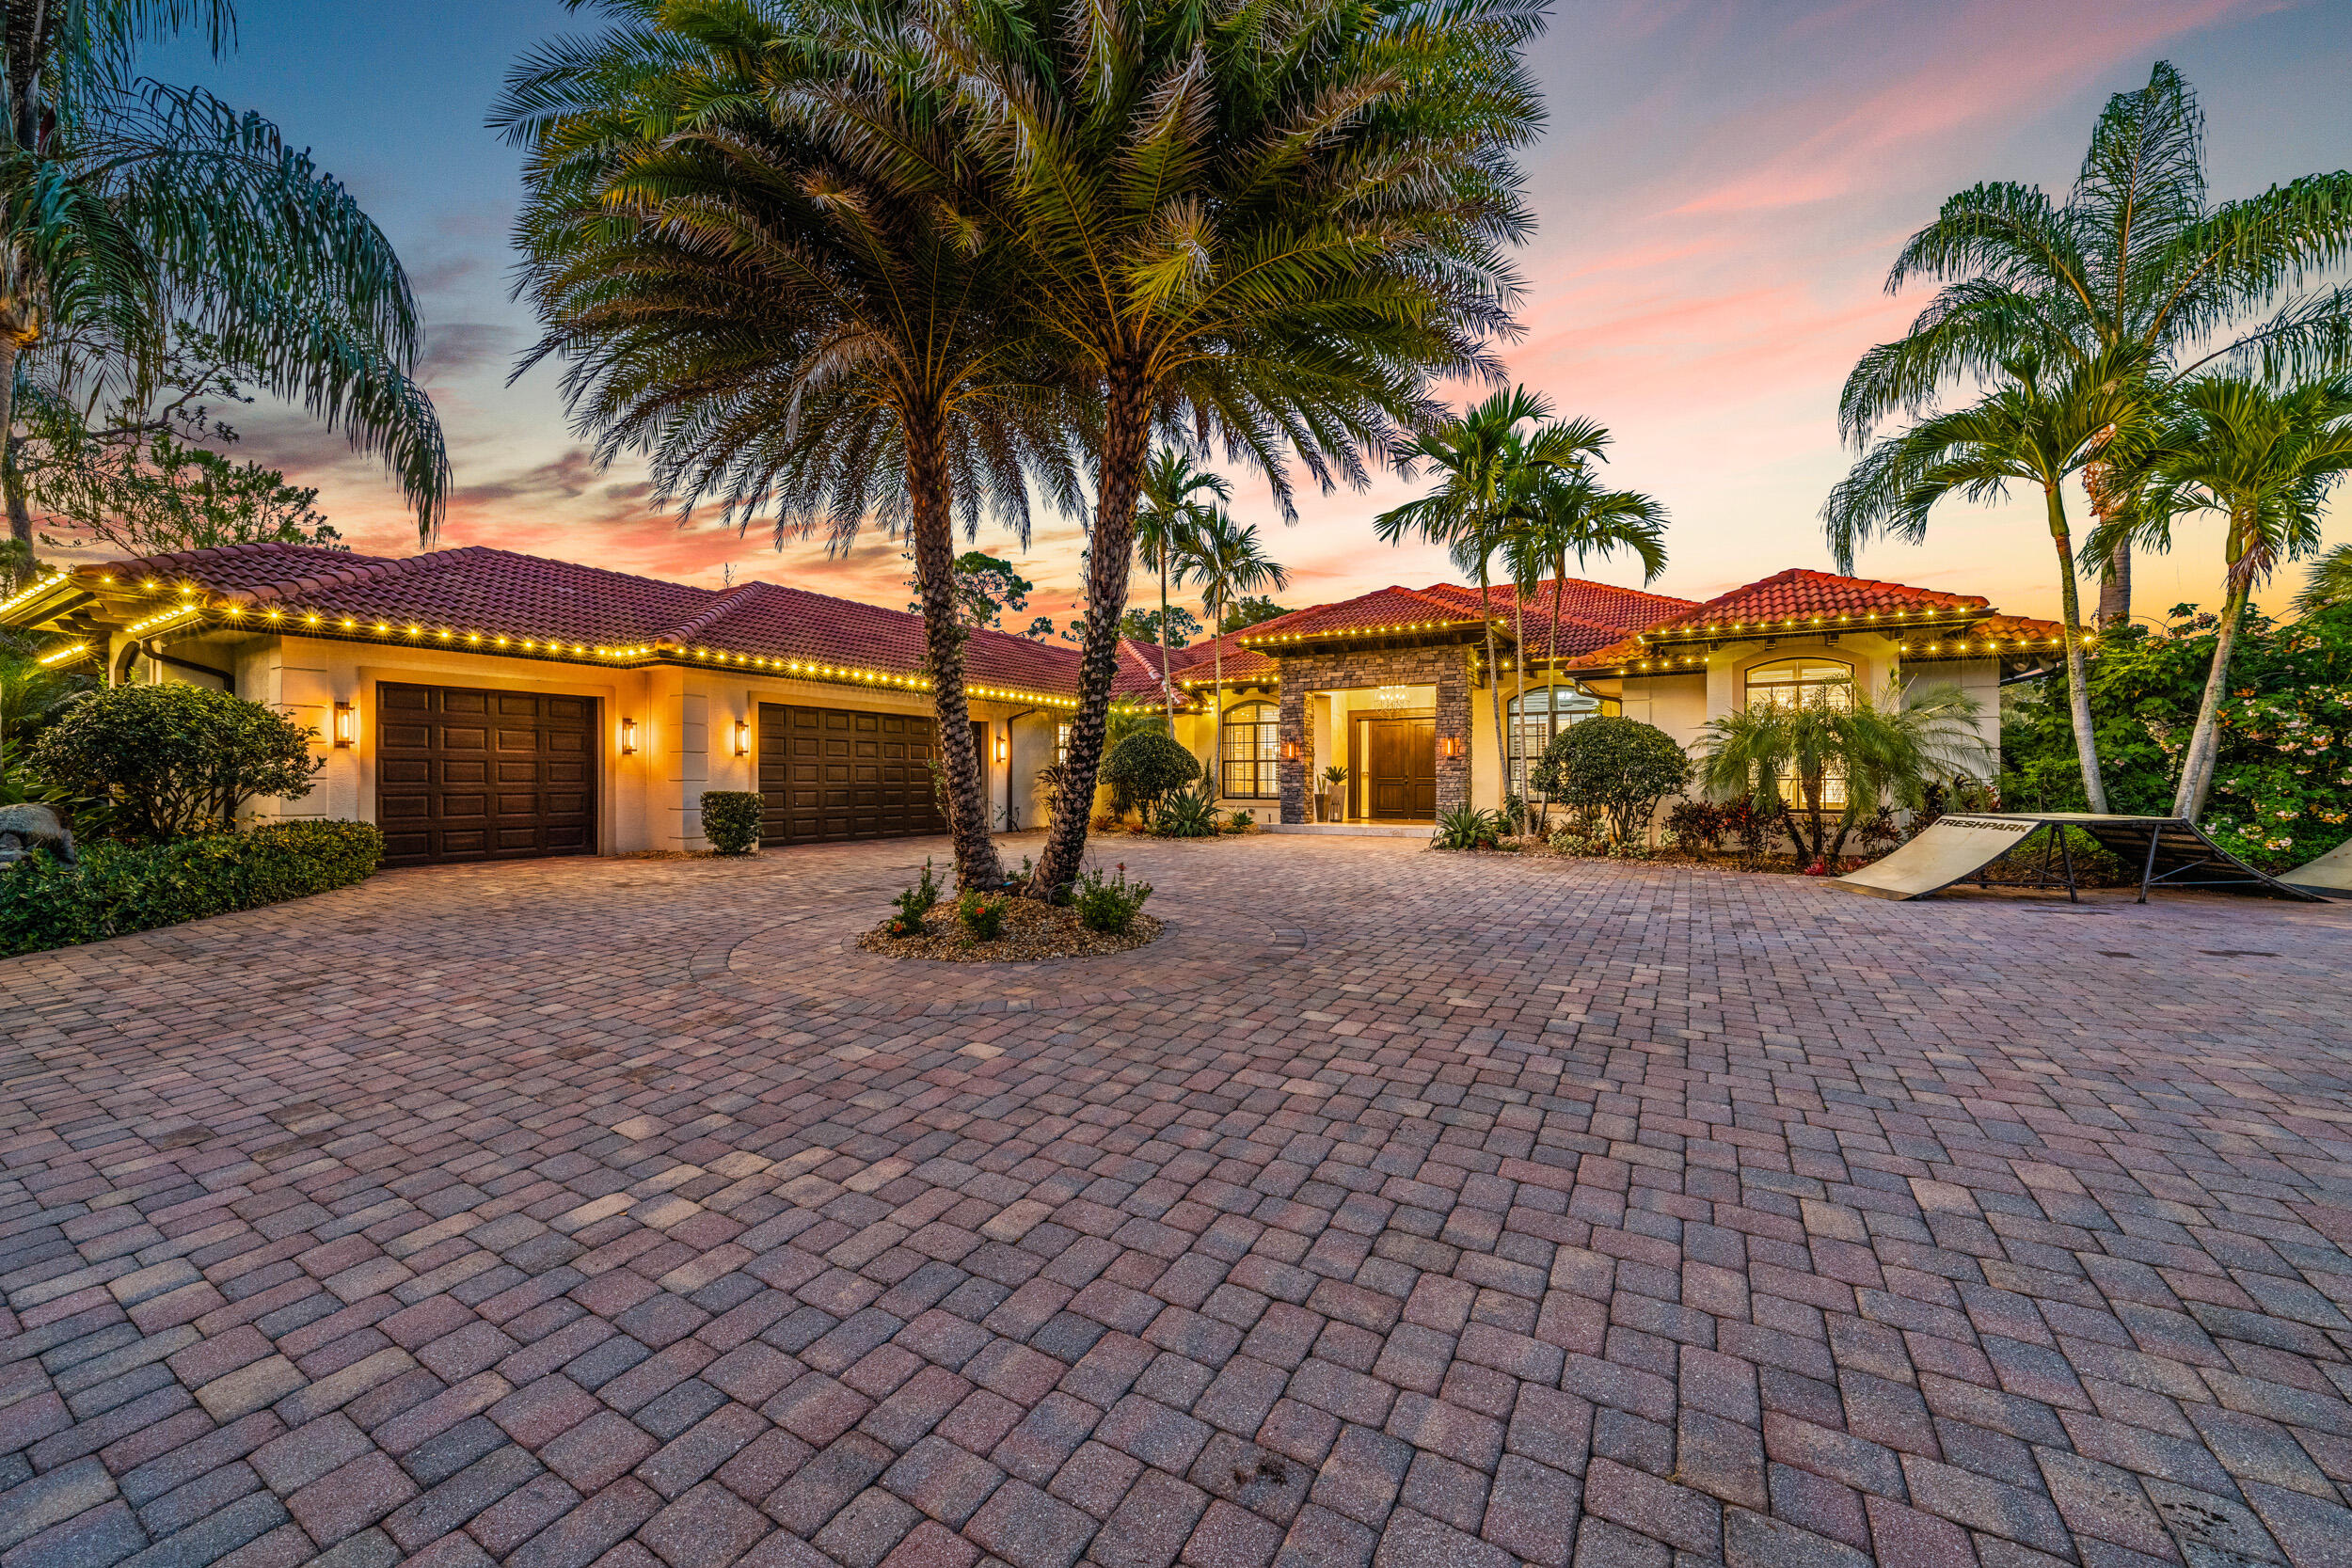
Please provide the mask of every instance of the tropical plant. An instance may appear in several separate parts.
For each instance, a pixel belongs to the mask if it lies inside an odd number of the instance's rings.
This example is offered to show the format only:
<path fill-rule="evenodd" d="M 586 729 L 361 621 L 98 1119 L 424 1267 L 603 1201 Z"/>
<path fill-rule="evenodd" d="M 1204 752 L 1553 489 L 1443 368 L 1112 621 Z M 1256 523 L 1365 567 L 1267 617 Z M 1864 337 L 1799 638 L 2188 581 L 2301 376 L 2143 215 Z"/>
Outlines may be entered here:
<path fill-rule="evenodd" d="M 313 757 L 309 744 L 317 733 L 257 703 L 208 689 L 176 683 L 120 687 L 90 692 L 42 731 L 33 744 L 31 760 L 36 772 L 61 786 L 112 800 L 121 834 L 137 842 L 162 843 L 232 824 L 245 801 L 257 796 L 294 800 L 309 795 L 325 759 Z"/>
<path fill-rule="evenodd" d="M 1138 730 L 1117 742 L 1103 762 L 1099 777 L 1112 788 L 1112 813 L 1123 817 L 1130 809 L 1139 809 L 1148 822 L 1163 798 L 1185 786 L 1201 774 L 1200 765 L 1193 753 L 1160 728 Z"/>
<path fill-rule="evenodd" d="M 598 462 L 645 452 L 657 497 L 685 516 L 714 498 L 725 522 L 771 519 L 777 540 L 822 528 L 840 552 L 874 519 L 906 534 L 914 554 L 958 882 L 991 887 L 1002 879 L 963 680 L 968 623 L 954 568 L 955 524 L 968 535 L 992 513 L 1026 544 L 1033 484 L 1073 508 L 1080 497 L 1070 445 L 1091 422 L 1037 348 L 1020 304 L 1025 284 L 991 205 L 998 201 L 945 84 L 899 36 L 900 12 L 682 1 L 667 7 L 612 7 L 610 30 L 545 43 L 512 71 L 491 122 L 526 150 L 524 203 L 516 225 L 521 283 L 545 329 L 516 372 L 548 356 L 567 362 L 562 389 Z"/>
<path fill-rule="evenodd" d="M 1489 850 L 1502 848 L 1510 827 L 1499 811 L 1480 809 L 1466 802 L 1439 814 L 1431 840 L 1432 847 L 1443 850 Z"/>
<path fill-rule="evenodd" d="M 13 647 L 0 646 L 0 770 L 14 767 L 27 742 L 92 685 L 87 675 L 76 670 L 42 664 L 35 655 Z"/>
<path fill-rule="evenodd" d="M 765 798 L 756 791 L 709 791 L 700 794 L 699 804 L 704 834 L 715 853 L 723 856 L 749 855 L 757 849 L 765 809 Z"/>
<path fill-rule="evenodd" d="M 2309 615 L 2328 608 L 2352 602 L 2352 543 L 2339 545 L 2322 554 L 2309 571 L 2303 587 L 2293 601 L 2292 607 L 2298 614 Z"/>
<path fill-rule="evenodd" d="M 1581 569 L 1589 555 L 1628 548 L 1643 562 L 1645 583 L 1655 580 L 1667 564 L 1662 533 L 1670 516 L 1664 505 L 1644 493 L 1606 488 L 1581 465 L 1538 474 L 1502 546 L 1506 567 L 1522 599 L 1534 594 L 1547 576 L 1556 585 L 1546 661 L 1557 670 L 1559 626 L 1570 556 Z M 1603 460 L 1610 436 L 1606 430 L 1594 427 L 1587 462 Z"/>
<path fill-rule="evenodd" d="M 1160 836 L 1179 838 L 1216 837 L 1220 830 L 1215 794 L 1204 780 L 1189 787 L 1170 792 L 1159 801 L 1152 816 L 1152 831 Z"/>
<path fill-rule="evenodd" d="M 1097 867 L 1082 871 L 1073 887 L 1072 902 L 1081 925 L 1090 930 L 1114 935 L 1124 935 L 1153 891 L 1152 883 L 1139 880 L 1129 882 L 1122 863 L 1106 878 Z"/>
<path fill-rule="evenodd" d="M 2102 359 L 2059 368 L 2029 353 L 2006 364 L 2002 385 L 1972 407 L 1925 419 L 1906 432 L 1875 444 L 1833 490 L 1821 513 L 1837 569 L 1850 572 L 1861 545 L 1881 532 L 1915 544 L 1924 537 L 1933 506 L 1955 492 L 1979 503 L 2003 497 L 2011 483 L 2026 483 L 2042 490 L 2048 531 L 2058 558 L 2066 678 L 2087 800 L 2094 813 L 2107 811 L 2085 680 L 2085 649 L 2072 532 L 2066 508 L 2065 483 L 2102 457 L 2115 432 L 2145 407 L 2136 359 Z"/>
<path fill-rule="evenodd" d="M 2225 522 L 2223 604 L 2212 659 L 2172 806 L 2172 815 L 2194 820 L 2201 814 L 2213 773 L 2219 710 L 2228 687 L 2234 642 L 2249 596 L 2282 562 L 2316 553 L 2328 495 L 2352 467 L 2352 376 L 2333 378 L 2278 391 L 2244 377 L 2216 375 L 2190 380 L 2169 399 L 2163 419 L 2131 432 L 2112 450 L 2111 467 L 2129 501 L 2086 543 L 2086 555 L 2105 559 L 2124 538 L 2145 548 L 2169 550 L 2174 519 L 2198 513 L 2215 513 Z"/>
<path fill-rule="evenodd" d="M 1994 759 L 1976 728 L 1981 705 L 1954 688 L 1916 686 L 1875 700 L 1866 693 L 1845 690 L 1799 703 L 1756 703 L 1709 721 L 1702 737 L 1699 785 L 1717 800 L 1745 800 L 1782 806 L 1801 860 L 1824 867 L 1840 857 L 1848 834 L 1885 805 L 1919 808 L 1931 783 L 1961 773 L 1991 771 Z M 1844 802 L 1833 809 L 1827 800 L 1833 782 L 1843 782 Z"/>
<path fill-rule="evenodd" d="M 1555 736 L 1533 773 L 1536 786 L 1564 803 L 1592 832 L 1616 845 L 1645 839 L 1660 801 L 1685 789 L 1691 777 L 1691 762 L 1672 737 L 1656 726 L 1622 717 L 1604 716 L 1586 719 Z"/>
<path fill-rule="evenodd" d="M 906 57 L 951 87 L 971 131 L 952 147 L 954 164 L 987 171 L 993 226 L 1020 255 L 1021 303 L 1034 313 L 1050 359 L 1100 396 L 1101 436 L 1085 589 L 1089 618 L 1068 755 L 1076 775 L 1093 776 L 1116 673 L 1116 632 L 1131 573 L 1136 505 L 1155 428 L 1263 468 L 1287 515 L 1291 455 L 1323 484 L 1363 478 L 1362 453 L 1424 416 L 1430 379 L 1496 374 L 1486 342 L 1507 327 L 1517 283 L 1503 252 L 1529 226 L 1512 150 L 1534 135 L 1542 111 L 1518 50 L 1542 28 L 1543 10 L 1521 0 L 1455 0 L 1439 13 L 1404 0 L 1300 8 L 1102 6 L 1084 0 L 946 0 L 914 11 L 875 8 L 870 63 L 845 78 L 886 81 L 887 62 Z M 1082 862 L 1088 806 L 1065 794 L 1038 867 L 1046 889 L 1067 888 Z M 895 139 L 891 159 L 934 158 Z"/>
<path fill-rule="evenodd" d="M 1240 593 L 1266 587 L 1286 589 L 1290 580 L 1286 568 L 1268 558 L 1260 546 L 1257 527 L 1237 527 L 1230 515 L 1220 511 L 1209 514 L 1191 530 L 1180 555 L 1180 578 L 1200 587 L 1209 625 L 1221 624 L 1224 608 Z M 1222 658 L 1225 643 L 1221 637 L 1212 644 L 1214 733 L 1211 752 L 1210 775 L 1213 793 L 1224 761 L 1225 705 L 1222 700 Z"/>
<path fill-rule="evenodd" d="M 1946 283 L 1901 340 L 1871 348 L 1850 376 L 1840 401 L 1841 425 L 1858 446 L 1888 417 L 1928 414 L 1952 382 L 2003 383 L 2008 364 L 2029 356 L 2067 375 L 2097 366 L 2129 384 L 2118 419 L 2169 380 L 2224 357 L 2256 365 L 2272 376 L 2326 373 L 2352 359 L 2352 289 L 2303 292 L 2308 279 L 2340 264 L 2352 250 L 2352 172 L 2305 176 L 2242 200 L 2208 204 L 2201 116 L 2192 89 L 2169 63 L 2157 62 L 2145 87 L 2113 96 L 2098 120 L 2074 187 L 2061 205 L 2034 185 L 1983 182 L 1947 200 L 1936 220 L 1911 237 L 1887 276 L 1889 293 L 1918 277 Z M 2129 619 L 2128 542 L 2111 535 L 2098 618 L 2104 629 Z M 2096 519 L 2129 499 L 2128 487 L 2107 483 L 2096 458 L 2081 467 Z"/>
<path fill-rule="evenodd" d="M 1169 599 L 1171 570 L 1190 550 L 1195 534 L 1231 499 L 1231 487 L 1221 476 L 1194 468 L 1190 454 L 1176 447 L 1162 447 L 1145 467 L 1134 522 L 1136 553 L 1142 565 L 1158 576 L 1160 608 L 1151 630 L 1159 646 L 1159 668 L 1166 715 L 1173 719 L 1172 681 L 1168 665 L 1168 649 L 1186 645 L 1182 638 L 1170 641 L 1172 616 Z"/>
<path fill-rule="evenodd" d="M 1684 800 L 1677 802 L 1668 813 L 1664 828 L 1677 845 L 1687 848 L 1713 851 L 1718 849 L 1729 824 L 1723 807 L 1702 800 Z"/>
<path fill-rule="evenodd" d="M 191 26 L 225 55 L 236 31 L 229 0 L 84 0 L 69 4 L 8 6 L 5 19 L 6 115 L 0 115 L 0 147 L 8 200 L 0 208 L 0 443 L 15 437 L 20 366 L 28 353 L 40 356 L 35 379 L 54 388 L 103 388 L 135 397 L 152 385 L 176 321 L 207 334 L 254 387 L 299 404 L 387 462 L 414 505 L 421 532 L 428 537 L 438 518 L 448 477 L 440 433 L 428 401 L 408 377 L 420 342 L 410 287 L 391 246 L 348 192 L 257 114 L 237 112 L 201 89 L 168 87 L 135 75 L 140 47 Z M 0 484 L 9 503 L 11 571 L 30 573 L 35 543 L 23 483 L 0 451 Z"/>

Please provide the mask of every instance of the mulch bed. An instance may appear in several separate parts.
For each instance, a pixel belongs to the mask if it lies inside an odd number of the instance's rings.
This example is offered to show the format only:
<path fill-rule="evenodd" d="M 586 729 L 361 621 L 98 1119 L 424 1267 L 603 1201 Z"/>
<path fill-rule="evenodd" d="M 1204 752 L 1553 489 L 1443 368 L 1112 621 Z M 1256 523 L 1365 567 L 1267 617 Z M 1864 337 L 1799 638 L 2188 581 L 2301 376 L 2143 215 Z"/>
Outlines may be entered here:
<path fill-rule="evenodd" d="M 1134 950 L 1153 942 L 1163 931 L 1162 924 L 1148 914 L 1137 913 L 1124 934 L 1099 933 L 1083 927 L 1074 911 L 1018 897 L 1010 899 L 1000 937 L 986 942 L 975 941 L 957 919 L 950 900 L 944 900 L 925 917 L 922 935 L 894 938 L 881 926 L 860 937 L 857 945 L 863 950 L 895 958 L 924 958 L 953 962 L 1019 962 L 1108 955 Z"/>

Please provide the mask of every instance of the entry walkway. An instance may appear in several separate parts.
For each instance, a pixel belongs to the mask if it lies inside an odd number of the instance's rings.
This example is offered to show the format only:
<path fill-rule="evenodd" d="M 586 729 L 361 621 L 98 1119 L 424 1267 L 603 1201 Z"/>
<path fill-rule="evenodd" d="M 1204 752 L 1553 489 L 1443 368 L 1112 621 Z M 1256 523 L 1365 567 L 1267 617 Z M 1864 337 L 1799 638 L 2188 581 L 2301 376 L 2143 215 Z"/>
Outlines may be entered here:
<path fill-rule="evenodd" d="M 1446 1564 L 2099 1565 L 2339 1562 L 2352 1533 L 2352 908 L 2180 897 L 1879 904 L 1804 879 L 1618 863 L 1441 856 L 1396 840 L 1302 837 L 1102 847 L 1156 886 L 1166 942 L 1113 959 L 1019 971 L 909 969 L 850 945 L 937 842 L 803 850 L 750 862 L 569 862 L 402 872 L 312 900 L 0 966 L 0 1565 L 294 1563 L 620 1568 Z"/>

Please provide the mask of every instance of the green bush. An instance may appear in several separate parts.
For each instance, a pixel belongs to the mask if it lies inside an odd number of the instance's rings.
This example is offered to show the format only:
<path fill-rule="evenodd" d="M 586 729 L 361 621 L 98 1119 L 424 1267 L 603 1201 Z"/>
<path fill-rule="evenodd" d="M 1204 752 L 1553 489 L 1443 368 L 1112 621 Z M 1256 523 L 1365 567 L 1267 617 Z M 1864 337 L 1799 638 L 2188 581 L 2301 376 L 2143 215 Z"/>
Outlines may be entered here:
<path fill-rule="evenodd" d="M 1160 729 L 1142 729 L 1117 741 L 1103 761 L 1099 777 L 1112 788 L 1112 811 L 1122 817 L 1131 809 L 1140 808 L 1148 820 L 1162 798 L 1189 784 L 1200 772 L 1200 765 L 1189 751 Z"/>
<path fill-rule="evenodd" d="M 78 864 L 66 865 L 42 853 L 31 854 L 0 873 L 0 955 L 47 950 L 275 903 L 363 881 L 378 868 L 384 848 L 383 833 L 373 824 L 318 819 L 263 825 L 247 832 L 207 835 L 144 848 L 110 844 L 85 847 Z"/>
<path fill-rule="evenodd" d="M 1585 719 L 1560 732 L 1548 745 L 1533 774 L 1535 786 L 1590 823 L 1605 823 L 1610 838 L 1620 841 L 1645 834 L 1659 802 L 1689 785 L 1691 762 L 1673 738 L 1653 725 L 1615 716 Z"/>
<path fill-rule="evenodd" d="M 1443 813 L 1438 819 L 1431 841 L 1434 848 L 1452 850 L 1494 849 L 1501 847 L 1508 830 L 1508 823 L 1500 812 L 1483 810 L 1465 804 Z"/>
<path fill-rule="evenodd" d="M 1153 818 L 1153 831 L 1161 836 L 1182 838 L 1214 837 L 1219 832 L 1218 812 L 1212 795 L 1202 786 L 1195 786 L 1169 794 L 1160 803 Z"/>
<path fill-rule="evenodd" d="M 1094 931 L 1111 934 L 1124 934 L 1153 890 L 1152 883 L 1127 881 L 1122 862 L 1108 879 L 1098 870 L 1082 871 L 1073 891 L 1073 902 L 1081 924 Z"/>
<path fill-rule="evenodd" d="M 974 890 L 960 894 L 956 906 L 957 918 L 973 939 L 981 942 L 992 941 L 1000 936 L 1009 899 L 1002 895 L 992 895 Z"/>
<path fill-rule="evenodd" d="M 925 918 L 941 897 L 942 888 L 935 876 L 931 859 L 927 857 L 918 882 L 904 889 L 894 900 L 898 914 L 891 923 L 892 935 L 914 935 L 920 931 Z"/>
<path fill-rule="evenodd" d="M 759 793 L 741 791 L 708 791 L 699 795 L 704 834 L 715 852 L 727 856 L 748 854 L 757 847 L 765 805 L 764 799 Z"/>
<path fill-rule="evenodd" d="M 314 774 L 326 764 L 309 750 L 314 732 L 259 704 L 192 685 L 125 686 L 89 692 L 43 731 L 31 748 L 33 770 L 56 785 L 113 802 L 116 827 L 126 839 L 155 845 L 228 827 L 246 800 L 258 796 L 294 800 L 310 794 Z"/>

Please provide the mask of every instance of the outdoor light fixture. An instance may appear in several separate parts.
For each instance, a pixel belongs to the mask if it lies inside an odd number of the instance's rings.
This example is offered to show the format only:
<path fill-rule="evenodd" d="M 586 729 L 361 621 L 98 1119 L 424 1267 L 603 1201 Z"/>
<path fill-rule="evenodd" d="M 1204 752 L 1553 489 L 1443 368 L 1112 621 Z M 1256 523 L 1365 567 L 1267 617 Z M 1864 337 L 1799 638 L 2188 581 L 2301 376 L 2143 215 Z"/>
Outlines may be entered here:
<path fill-rule="evenodd" d="M 750 749 L 749 724 L 746 720 L 739 718 L 734 724 L 734 745 L 735 754 L 739 757 L 748 755 Z"/>
<path fill-rule="evenodd" d="M 357 714 L 352 705 L 344 702 L 334 703 L 332 738 L 334 747 L 341 749 L 351 749 L 357 742 Z"/>
<path fill-rule="evenodd" d="M 1285 761 L 1298 761 L 1301 753 L 1299 743 L 1295 741 L 1285 741 L 1281 744 L 1280 758 Z"/>
<path fill-rule="evenodd" d="M 994 761 L 999 764 L 1004 764 L 1009 761 L 1009 731 L 995 736 L 993 750 L 994 753 Z"/>
<path fill-rule="evenodd" d="M 637 722 L 633 718 L 624 718 L 620 721 L 619 736 L 619 749 L 622 755 L 630 755 L 635 753 Z"/>
<path fill-rule="evenodd" d="M 1460 736 L 1444 736 L 1438 738 L 1437 742 L 1438 756 L 1447 760 L 1458 760 L 1463 754 L 1463 742 Z"/>

